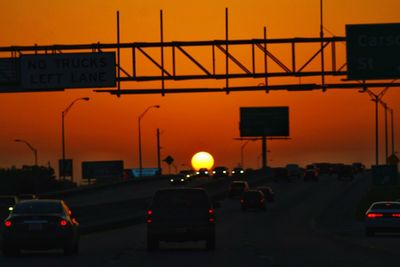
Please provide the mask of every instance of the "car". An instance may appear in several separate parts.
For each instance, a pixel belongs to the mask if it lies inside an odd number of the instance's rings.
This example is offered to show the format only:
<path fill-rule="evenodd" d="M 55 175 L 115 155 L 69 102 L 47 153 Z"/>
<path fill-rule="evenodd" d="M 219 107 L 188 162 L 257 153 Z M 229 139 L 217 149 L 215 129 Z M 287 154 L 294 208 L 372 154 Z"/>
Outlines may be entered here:
<path fill-rule="evenodd" d="M 243 211 L 247 211 L 248 209 L 252 209 L 265 210 L 266 207 L 265 202 L 265 197 L 262 191 L 260 190 L 250 190 L 242 194 L 240 200 L 241 206 Z"/>
<path fill-rule="evenodd" d="M 287 164 L 286 167 L 288 174 L 289 177 L 294 177 L 301 178 L 303 174 L 303 173 L 299 165 L 297 164 Z"/>
<path fill-rule="evenodd" d="M 19 200 L 17 196 L 13 195 L 0 195 L 0 220 L 1 222 L 7 218 L 15 205 L 17 204 Z"/>
<path fill-rule="evenodd" d="M 380 201 L 372 203 L 368 210 L 366 211 L 365 216 L 365 232 L 367 236 L 372 236 L 378 232 L 400 232 L 400 202 L 396 201 Z"/>
<path fill-rule="evenodd" d="M 272 189 L 271 187 L 267 186 L 260 186 L 255 189 L 262 191 L 264 195 L 266 200 L 270 202 L 273 202 L 275 199 L 275 194 Z"/>
<path fill-rule="evenodd" d="M 214 168 L 212 172 L 213 176 L 213 178 L 228 177 L 229 175 L 229 171 L 227 167 L 222 166 L 218 166 Z"/>
<path fill-rule="evenodd" d="M 235 167 L 237 168 L 232 169 L 231 173 L 232 177 L 241 177 L 245 175 L 245 171 L 244 169 L 240 167 Z"/>
<path fill-rule="evenodd" d="M 204 189 L 200 188 L 167 188 L 156 191 L 146 214 L 147 230 L 147 248 L 150 252 L 159 248 L 159 241 L 174 242 L 197 241 L 206 240 L 206 250 L 215 250 L 215 225 L 216 219 L 213 205 L 208 195 Z"/>
<path fill-rule="evenodd" d="M 292 177 L 290 175 L 289 177 L 289 172 L 287 168 L 285 167 L 276 167 L 272 169 L 273 180 L 276 182 L 287 181 L 292 181 Z"/>
<path fill-rule="evenodd" d="M 2 232 L 3 236 L 2 243 L 2 248 L 4 256 L 17 255 L 21 249 L 36 250 L 63 249 L 65 254 L 69 255 L 78 253 L 79 245 L 79 224 L 73 216 L 71 211 L 63 200 L 38 199 L 36 200 L 27 200 L 19 202 L 15 206 L 11 214 L 7 217 L 2 226 Z"/>
<path fill-rule="evenodd" d="M 193 177 L 195 173 L 193 170 L 182 170 L 179 173 L 180 175 L 184 175 L 187 181 L 188 179 L 189 181 L 192 180 Z"/>
<path fill-rule="evenodd" d="M 354 162 L 353 164 L 352 162 L 352 166 L 355 174 L 361 174 L 365 172 L 365 165 L 362 163 L 358 162 Z"/>
<path fill-rule="evenodd" d="M 308 180 L 314 181 L 318 181 L 319 177 L 318 178 L 319 174 L 318 169 L 315 165 L 311 164 L 312 165 L 307 165 L 305 171 L 304 170 L 304 175 L 303 177 L 304 181 L 310 181 Z"/>
<path fill-rule="evenodd" d="M 354 179 L 355 174 L 354 169 L 352 165 L 347 165 L 343 164 L 337 171 L 337 179 L 340 180 L 350 180 Z"/>
<path fill-rule="evenodd" d="M 249 190 L 249 186 L 247 181 L 239 180 L 237 181 L 232 181 L 229 186 L 228 191 L 228 195 L 230 198 L 243 196 L 242 195 L 243 193 L 248 191 Z"/>
<path fill-rule="evenodd" d="M 196 176 L 201 177 L 209 177 L 210 173 L 209 175 L 209 172 L 207 168 L 201 168 L 196 172 Z"/>
<path fill-rule="evenodd" d="M 331 175 L 333 174 L 332 165 L 331 163 L 325 162 L 320 162 L 319 163 L 315 163 L 311 164 L 314 165 L 318 170 L 318 175 Z"/>
<path fill-rule="evenodd" d="M 181 185 L 186 183 L 188 181 L 186 177 L 187 176 L 181 175 L 177 175 L 171 178 L 170 179 L 170 183 L 173 184 L 181 184 Z"/>

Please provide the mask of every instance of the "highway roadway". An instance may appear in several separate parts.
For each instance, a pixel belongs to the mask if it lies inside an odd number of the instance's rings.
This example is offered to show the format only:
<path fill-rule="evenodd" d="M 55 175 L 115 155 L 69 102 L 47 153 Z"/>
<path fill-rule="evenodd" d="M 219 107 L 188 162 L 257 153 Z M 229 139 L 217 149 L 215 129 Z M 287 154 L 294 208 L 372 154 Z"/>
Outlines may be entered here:
<path fill-rule="evenodd" d="M 192 267 L 203 266 L 303 266 L 307 267 L 354 266 L 398 266 L 398 254 L 396 250 L 400 237 L 395 235 L 373 237 L 365 238 L 361 224 L 353 221 L 350 213 L 359 198 L 368 187 L 369 181 L 366 176 L 360 176 L 351 182 L 339 182 L 333 177 L 324 176 L 319 182 L 306 182 L 301 181 L 276 183 L 271 184 L 276 193 L 276 202 L 268 206 L 266 212 L 242 212 L 237 199 L 226 199 L 221 202 L 221 206 L 217 211 L 217 247 L 215 251 L 204 251 L 204 242 L 182 243 L 161 243 L 161 251 L 147 252 L 145 239 L 146 227 L 144 223 L 125 228 L 101 232 L 82 236 L 79 256 L 64 256 L 56 251 L 41 253 L 32 252 L 24 253 L 18 257 L 5 258 L 0 255 L 0 266 L 59 266 L 178 266 L 188 266 Z"/>

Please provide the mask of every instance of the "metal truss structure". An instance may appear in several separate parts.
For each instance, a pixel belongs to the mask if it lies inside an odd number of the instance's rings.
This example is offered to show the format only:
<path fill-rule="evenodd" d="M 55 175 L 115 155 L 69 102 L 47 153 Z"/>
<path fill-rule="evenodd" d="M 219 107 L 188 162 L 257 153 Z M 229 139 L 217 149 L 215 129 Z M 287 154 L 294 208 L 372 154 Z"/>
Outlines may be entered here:
<path fill-rule="evenodd" d="M 399 87 L 400 83 L 393 81 L 372 82 L 368 81 L 348 81 L 345 54 L 346 37 L 324 37 L 322 23 L 320 36 L 313 38 L 287 38 L 273 39 L 267 38 L 267 31 L 264 27 L 264 36 L 260 39 L 232 40 L 228 39 L 228 14 L 226 9 L 226 40 L 196 41 L 182 41 L 164 42 L 162 11 L 160 13 L 160 42 L 146 42 L 120 43 L 119 24 L 119 15 L 117 11 L 117 43 L 110 43 L 78 44 L 74 45 L 22 46 L 0 47 L 0 58 L 4 54 L 12 55 L 9 60 L 17 59 L 22 55 L 30 54 L 75 53 L 88 52 L 99 53 L 112 51 L 116 52 L 117 86 L 113 89 L 98 89 L 94 92 L 104 92 L 119 96 L 125 94 L 154 94 L 185 93 L 218 92 L 257 91 L 286 90 L 290 91 L 344 89 L 360 89 L 365 90 L 376 87 Z M 225 86 L 208 88 L 203 86 L 187 88 L 172 87 L 166 88 L 165 81 L 177 82 L 185 80 L 210 80 L 225 81 Z M 0 92 L 14 92 L 23 91 L 16 83 L 17 78 L 7 83 L 0 80 Z M 162 85 L 158 88 L 147 88 L 134 85 L 135 89 L 121 88 L 121 84 L 132 86 L 132 82 L 153 82 L 160 81 Z M 254 85 L 244 86 L 233 86 L 229 84 L 232 79 L 255 79 Z M 313 81 L 321 82 L 303 83 L 301 78 L 314 77 Z M 289 78 L 297 78 L 294 82 L 288 83 Z M 0 78 L 2 73 L 2 68 L 0 63 Z M 125 63 L 120 60 L 123 54 Z M 327 82 L 328 78 L 336 82 Z M 128 57 L 130 62 L 125 62 Z"/>

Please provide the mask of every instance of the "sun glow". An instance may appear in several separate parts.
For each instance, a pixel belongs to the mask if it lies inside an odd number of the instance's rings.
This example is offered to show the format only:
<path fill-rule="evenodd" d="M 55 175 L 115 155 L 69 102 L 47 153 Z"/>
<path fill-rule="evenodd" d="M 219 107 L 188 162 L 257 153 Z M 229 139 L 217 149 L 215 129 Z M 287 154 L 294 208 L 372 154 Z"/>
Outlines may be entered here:
<path fill-rule="evenodd" d="M 196 171 L 200 169 L 201 168 L 206 168 L 209 170 L 213 167 L 214 163 L 214 160 L 211 154 L 207 152 L 198 152 L 192 157 L 191 162 L 192 166 Z"/>

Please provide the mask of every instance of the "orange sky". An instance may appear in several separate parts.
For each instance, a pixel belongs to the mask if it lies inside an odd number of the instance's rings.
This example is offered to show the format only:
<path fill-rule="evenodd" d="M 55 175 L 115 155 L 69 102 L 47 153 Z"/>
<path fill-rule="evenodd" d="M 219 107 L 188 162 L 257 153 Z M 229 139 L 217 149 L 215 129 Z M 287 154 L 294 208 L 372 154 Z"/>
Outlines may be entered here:
<path fill-rule="evenodd" d="M 280 166 L 290 162 L 297 162 L 303 165 L 315 161 L 346 162 L 361 161 L 369 165 L 374 161 L 374 106 L 367 94 L 361 94 L 354 90 L 340 90 L 305 92 L 272 91 L 268 94 L 261 92 L 246 92 L 226 94 L 211 93 L 203 94 L 155 95 L 126 95 L 119 98 L 106 94 L 93 93 L 91 89 L 69 89 L 64 92 L 0 94 L 0 167 L 20 166 L 33 163 L 33 155 L 24 144 L 12 142 L 16 138 L 28 140 L 38 150 L 39 164 L 50 162 L 57 169 L 57 161 L 61 154 L 61 112 L 76 98 L 87 96 L 92 99 L 88 102 L 77 102 L 66 118 L 66 154 L 75 160 L 76 176 L 80 177 L 80 161 L 124 159 L 126 167 L 138 167 L 137 118 L 148 106 L 159 104 L 162 108 L 149 110 L 142 122 L 143 159 L 144 167 L 156 167 L 156 128 L 161 128 L 162 158 L 171 155 L 179 169 L 189 166 L 191 157 L 196 151 L 204 150 L 213 154 L 217 165 L 225 165 L 232 169 L 240 162 L 240 148 L 242 143 L 232 139 L 239 137 L 239 106 L 289 106 L 291 141 L 269 141 L 270 159 L 269 165 Z M 225 8 L 229 7 L 229 35 L 231 39 L 243 39 L 262 38 L 263 26 L 267 26 L 269 38 L 319 37 L 319 0 L 289 0 L 271 1 L 249 0 L 222 1 L 208 0 L 187 2 L 178 0 L 172 1 L 111 1 L 41 0 L 35 1 L 0 1 L 0 46 L 44 44 L 63 44 L 110 43 L 116 41 L 115 18 L 118 9 L 121 16 L 121 42 L 159 42 L 159 10 L 164 9 L 164 41 L 224 39 L 225 33 Z M 345 24 L 400 22 L 400 2 L 396 0 L 324 0 L 324 23 L 327 37 L 332 33 L 338 36 L 344 36 Z M 383 99 L 394 109 L 397 120 L 395 125 L 396 151 L 399 151 L 400 135 L 398 120 L 400 104 L 398 88 L 391 88 Z M 259 168 L 260 142 L 250 142 L 245 149 L 245 167 Z M 205 81 L 167 82 L 166 87 L 224 87 L 224 81 Z M 123 88 L 159 88 L 160 82 L 123 84 Z M 231 80 L 232 85 L 256 85 L 264 80 Z M 381 162 L 384 150 L 384 139 L 381 139 Z M 304 79 L 304 82 L 321 82 L 317 79 Z M 143 70 L 153 71 L 143 63 Z M 238 51 L 237 58 L 243 58 L 242 52 Z M 129 59 L 125 56 L 122 61 L 127 64 Z M 383 137 L 383 123 L 379 128 Z M 0 54 L 0 57 L 9 57 L 9 54 Z M 164 171 L 169 168 L 163 163 Z M 309 50 L 309 56 L 316 50 Z M 286 52 L 275 51 L 278 55 Z M 298 81 L 289 79 L 285 82 Z"/>

